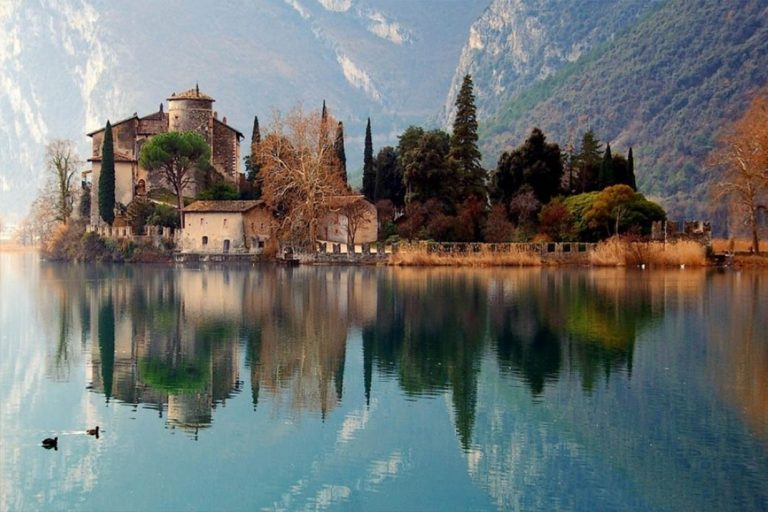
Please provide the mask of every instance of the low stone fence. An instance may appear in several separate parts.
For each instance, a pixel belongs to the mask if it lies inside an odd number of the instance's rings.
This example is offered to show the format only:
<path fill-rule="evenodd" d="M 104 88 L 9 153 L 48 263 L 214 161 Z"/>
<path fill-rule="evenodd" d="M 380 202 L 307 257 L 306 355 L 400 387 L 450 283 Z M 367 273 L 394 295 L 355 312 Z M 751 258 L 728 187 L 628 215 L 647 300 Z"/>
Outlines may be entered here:
<path fill-rule="evenodd" d="M 88 225 L 85 232 L 94 233 L 105 239 L 122 240 L 130 240 L 139 243 L 143 242 L 150 243 L 158 247 L 165 242 L 169 242 L 178 243 L 182 231 L 173 228 L 160 226 L 146 226 L 144 234 L 134 234 L 132 227 L 128 226 L 109 226 L 105 225 L 99 226 Z"/>
<path fill-rule="evenodd" d="M 380 242 L 365 244 L 346 244 L 327 242 L 318 242 L 314 251 L 307 246 L 285 243 L 280 244 L 280 254 L 298 260 L 302 263 L 336 264 L 373 264 L 386 262 L 390 256 L 408 248 L 432 254 L 456 255 L 478 253 L 497 253 L 524 252 L 537 255 L 546 261 L 571 261 L 576 262 L 588 259 L 590 253 L 594 251 L 596 244 L 577 242 L 515 243 L 454 243 L 420 242 L 402 245 L 397 243 L 388 243 Z"/>
<path fill-rule="evenodd" d="M 358 244 L 345 244 L 325 242 L 318 242 L 317 249 L 314 254 L 314 263 L 375 263 L 387 261 L 390 255 L 397 252 L 399 246 L 395 243 L 386 243 L 382 242 Z"/>

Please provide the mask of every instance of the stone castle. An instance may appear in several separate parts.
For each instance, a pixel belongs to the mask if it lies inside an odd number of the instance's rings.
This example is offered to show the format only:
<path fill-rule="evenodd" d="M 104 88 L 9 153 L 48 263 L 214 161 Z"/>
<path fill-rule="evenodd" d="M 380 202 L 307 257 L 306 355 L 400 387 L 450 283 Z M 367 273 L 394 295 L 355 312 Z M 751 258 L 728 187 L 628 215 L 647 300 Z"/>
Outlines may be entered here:
<path fill-rule="evenodd" d="M 196 88 L 179 93 L 173 93 L 168 99 L 168 109 L 166 113 L 161 103 L 157 112 L 141 117 L 135 113 L 130 117 L 116 122 L 112 125 L 114 145 L 115 171 L 115 201 L 125 206 L 137 197 L 146 196 L 153 186 L 147 170 L 139 166 L 138 160 L 142 145 L 153 136 L 167 132 L 194 131 L 200 134 L 211 147 L 211 162 L 214 169 L 224 180 L 238 186 L 240 173 L 240 140 L 244 137 L 242 133 L 227 124 L 226 116 L 221 119 L 211 107 L 215 100 Z M 92 192 L 90 223 L 95 226 L 102 224 L 98 208 L 98 184 L 101 167 L 101 154 L 105 127 L 86 134 L 92 138 L 92 154 L 88 161 L 92 163 L 91 173 Z M 195 195 L 196 190 L 188 190 L 185 195 Z"/>

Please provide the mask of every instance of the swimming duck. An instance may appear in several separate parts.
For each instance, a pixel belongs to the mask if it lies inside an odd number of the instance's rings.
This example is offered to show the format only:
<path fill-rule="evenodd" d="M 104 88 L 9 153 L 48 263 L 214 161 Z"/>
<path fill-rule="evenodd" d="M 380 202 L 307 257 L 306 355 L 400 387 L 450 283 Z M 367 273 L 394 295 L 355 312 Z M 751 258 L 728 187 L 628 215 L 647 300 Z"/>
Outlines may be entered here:
<path fill-rule="evenodd" d="M 47 438 L 42 441 L 42 446 L 48 449 L 53 448 L 57 448 L 57 445 L 58 437 L 53 437 L 55 438 Z"/>
<path fill-rule="evenodd" d="M 97 426 L 93 429 L 87 429 L 86 432 L 89 435 L 93 435 L 97 437 L 98 439 L 99 435 L 99 426 Z"/>

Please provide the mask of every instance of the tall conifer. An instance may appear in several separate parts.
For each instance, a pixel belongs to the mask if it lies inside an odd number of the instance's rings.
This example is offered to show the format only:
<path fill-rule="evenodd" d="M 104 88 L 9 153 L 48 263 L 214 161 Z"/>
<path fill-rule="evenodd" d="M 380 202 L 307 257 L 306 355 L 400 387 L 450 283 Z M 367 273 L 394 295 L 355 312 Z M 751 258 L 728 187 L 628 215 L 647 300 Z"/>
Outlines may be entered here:
<path fill-rule="evenodd" d="M 615 184 L 615 178 L 613 164 L 613 159 L 611 151 L 610 143 L 607 142 L 600 170 L 599 189 L 603 189 Z"/>
<path fill-rule="evenodd" d="M 634 166 L 633 151 L 631 146 L 628 151 L 627 162 L 627 171 L 628 185 L 633 188 L 633 190 L 637 191 L 636 176 L 635 178 Z"/>
<path fill-rule="evenodd" d="M 254 120 L 253 127 L 251 143 L 252 151 L 254 146 L 259 144 L 261 141 L 259 122 L 257 116 L 254 116 Z"/>
<path fill-rule="evenodd" d="M 370 117 L 368 118 L 366 127 L 364 148 L 364 152 L 362 186 L 362 190 L 363 194 L 368 200 L 373 202 L 375 198 L 375 194 L 377 177 L 377 172 L 374 166 L 371 127 Z"/>
<path fill-rule="evenodd" d="M 344 142 L 344 134 L 343 123 L 339 120 L 337 127 L 334 143 L 334 151 L 339 163 L 339 172 L 345 184 L 347 182 L 346 160 Z"/>
<path fill-rule="evenodd" d="M 102 160 L 98 186 L 98 204 L 100 216 L 104 221 L 111 226 L 114 221 L 115 195 L 115 167 L 113 141 L 112 127 L 109 121 L 107 121 L 104 134 L 104 138 L 102 150 Z"/>
<path fill-rule="evenodd" d="M 328 113 L 325 100 L 323 100 L 322 108 L 321 113 L 321 120 L 319 142 L 319 147 L 325 147 L 329 142 Z"/>
<path fill-rule="evenodd" d="M 478 126 L 473 90 L 473 83 L 470 75 L 465 75 L 456 100 L 456 115 L 453 125 L 453 131 L 450 141 L 450 157 L 457 162 L 461 176 L 462 186 L 465 195 L 479 197 L 484 199 L 486 195 L 486 171 L 480 166 L 481 154 L 477 146 L 478 136 L 477 132 Z"/>

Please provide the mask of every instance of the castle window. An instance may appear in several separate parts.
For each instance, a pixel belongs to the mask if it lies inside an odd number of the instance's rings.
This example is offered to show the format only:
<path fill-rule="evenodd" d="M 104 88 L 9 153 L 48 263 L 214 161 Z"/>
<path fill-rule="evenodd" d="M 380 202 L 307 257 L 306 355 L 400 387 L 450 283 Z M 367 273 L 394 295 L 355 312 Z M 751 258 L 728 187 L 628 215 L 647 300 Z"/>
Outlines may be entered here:
<path fill-rule="evenodd" d="M 202 226 L 204 223 L 204 217 L 201 216 L 200 219 L 200 225 Z"/>
<path fill-rule="evenodd" d="M 227 223 L 227 218 L 224 218 L 223 221 L 223 227 L 225 227 L 226 229 Z"/>
<path fill-rule="evenodd" d="M 208 236 L 203 236 L 202 239 L 202 245 L 204 246 L 208 244 Z"/>

